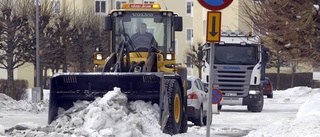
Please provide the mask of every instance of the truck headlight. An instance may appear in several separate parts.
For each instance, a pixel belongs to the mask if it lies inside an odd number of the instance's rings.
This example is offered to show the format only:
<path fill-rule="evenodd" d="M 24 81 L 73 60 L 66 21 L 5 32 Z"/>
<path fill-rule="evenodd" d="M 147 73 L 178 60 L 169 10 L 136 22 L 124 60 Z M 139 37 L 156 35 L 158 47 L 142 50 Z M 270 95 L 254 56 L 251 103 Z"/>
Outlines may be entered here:
<path fill-rule="evenodd" d="M 96 59 L 98 60 L 102 60 L 102 54 L 96 54 Z"/>
<path fill-rule="evenodd" d="M 255 94 L 253 95 L 258 94 L 259 94 L 259 91 L 255 90 L 249 90 L 249 94 Z"/>

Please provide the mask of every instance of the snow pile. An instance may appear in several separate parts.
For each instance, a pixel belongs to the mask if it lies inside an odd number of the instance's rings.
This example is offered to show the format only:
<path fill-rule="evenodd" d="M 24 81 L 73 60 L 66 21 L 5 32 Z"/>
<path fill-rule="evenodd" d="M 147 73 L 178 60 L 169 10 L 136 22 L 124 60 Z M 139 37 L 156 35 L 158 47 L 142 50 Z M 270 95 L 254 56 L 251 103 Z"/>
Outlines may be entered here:
<path fill-rule="evenodd" d="M 24 100 L 21 100 L 17 101 L 8 96 L 4 94 L 0 93 L 0 111 L 25 111 L 30 112 L 37 113 L 45 111 L 47 111 L 48 106 L 48 102 L 46 101 L 44 102 L 42 101 L 38 103 L 32 103 L 28 101 Z"/>
<path fill-rule="evenodd" d="M 126 95 L 122 93 L 119 88 L 115 88 L 114 91 L 110 91 L 103 98 L 98 98 L 91 103 L 87 101 L 76 101 L 74 106 L 68 110 L 61 113 L 58 118 L 49 125 L 45 127 L 26 127 L 28 131 L 24 131 L 13 129 L 8 135 L 21 136 L 75 136 L 87 136 L 94 137 L 107 136 L 111 137 L 115 136 L 124 137 L 138 137 L 161 136 L 169 136 L 161 132 L 158 122 L 160 116 L 159 111 L 160 109 L 158 105 L 152 105 L 151 102 L 138 101 L 130 102 L 128 104 Z"/>
<path fill-rule="evenodd" d="M 290 88 L 286 90 L 276 91 L 273 92 L 279 92 L 275 94 L 277 94 L 272 101 L 272 102 L 276 102 L 281 103 L 279 102 L 286 103 L 304 103 L 308 98 L 314 94 L 319 92 L 320 90 L 318 89 L 313 89 L 309 87 L 293 87 L 295 88 Z"/>
<path fill-rule="evenodd" d="M 0 135 L 3 135 L 5 132 L 4 126 L 0 125 Z"/>
<path fill-rule="evenodd" d="M 295 88 L 291 88 L 283 92 L 289 92 L 288 96 L 294 95 L 294 94 L 298 95 L 298 98 L 308 97 L 305 102 L 300 107 L 295 117 L 281 120 L 269 125 L 266 127 L 251 132 L 246 136 L 249 137 L 283 137 L 287 136 L 289 137 L 298 136 L 319 137 L 320 135 L 320 90 L 318 89 L 310 89 L 303 87 L 299 87 Z"/>

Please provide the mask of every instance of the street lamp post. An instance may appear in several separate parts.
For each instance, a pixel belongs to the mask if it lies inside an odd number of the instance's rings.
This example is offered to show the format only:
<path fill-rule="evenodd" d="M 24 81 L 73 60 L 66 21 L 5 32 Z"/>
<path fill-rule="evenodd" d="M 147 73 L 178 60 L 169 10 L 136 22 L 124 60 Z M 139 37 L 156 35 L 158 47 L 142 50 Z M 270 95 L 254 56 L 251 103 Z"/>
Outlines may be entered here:
<path fill-rule="evenodd" d="M 40 59 L 39 50 L 40 52 L 39 43 L 39 0 L 36 0 L 36 87 L 38 87 L 39 89 L 40 85 L 40 74 L 41 76 L 40 69 Z"/>

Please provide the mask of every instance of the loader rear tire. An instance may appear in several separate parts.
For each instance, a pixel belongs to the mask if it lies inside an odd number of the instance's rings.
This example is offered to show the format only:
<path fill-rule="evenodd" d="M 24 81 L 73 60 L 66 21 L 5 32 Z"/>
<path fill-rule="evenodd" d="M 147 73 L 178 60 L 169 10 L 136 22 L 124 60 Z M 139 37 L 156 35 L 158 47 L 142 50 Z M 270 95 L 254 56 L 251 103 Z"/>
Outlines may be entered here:
<path fill-rule="evenodd" d="M 183 116 L 182 109 L 183 105 L 182 102 L 182 98 L 180 86 L 178 82 L 174 79 L 166 79 L 165 90 L 168 94 L 169 113 L 169 117 L 166 124 L 163 132 L 167 134 L 173 135 L 179 133 L 181 125 L 182 118 Z"/>

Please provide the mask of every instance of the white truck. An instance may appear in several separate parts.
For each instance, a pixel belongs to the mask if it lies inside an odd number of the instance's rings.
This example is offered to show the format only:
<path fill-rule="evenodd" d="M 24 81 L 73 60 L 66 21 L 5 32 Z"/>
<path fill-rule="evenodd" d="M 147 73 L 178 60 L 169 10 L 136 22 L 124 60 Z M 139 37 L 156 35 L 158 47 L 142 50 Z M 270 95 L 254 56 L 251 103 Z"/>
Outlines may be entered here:
<path fill-rule="evenodd" d="M 213 87 L 222 90 L 223 95 L 222 101 L 218 105 L 219 111 L 222 107 L 222 105 L 245 105 L 249 111 L 254 112 L 261 112 L 264 104 L 264 100 L 262 90 L 261 81 L 264 77 L 264 71 L 261 70 L 266 68 L 262 65 L 266 60 L 263 56 L 261 50 L 263 49 L 261 44 L 259 44 L 259 40 L 257 37 L 246 35 L 225 35 L 221 34 L 221 38 L 220 42 L 214 44 L 215 49 L 214 56 L 214 66 L 210 67 L 213 69 Z M 205 56 L 205 82 L 209 83 L 210 58 L 209 51 Z"/>

